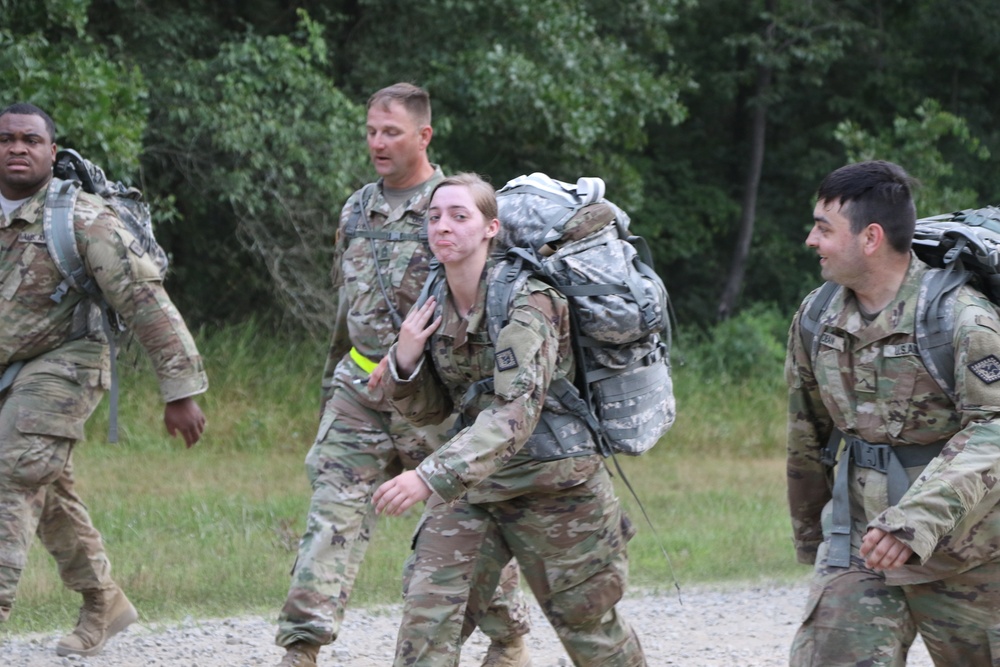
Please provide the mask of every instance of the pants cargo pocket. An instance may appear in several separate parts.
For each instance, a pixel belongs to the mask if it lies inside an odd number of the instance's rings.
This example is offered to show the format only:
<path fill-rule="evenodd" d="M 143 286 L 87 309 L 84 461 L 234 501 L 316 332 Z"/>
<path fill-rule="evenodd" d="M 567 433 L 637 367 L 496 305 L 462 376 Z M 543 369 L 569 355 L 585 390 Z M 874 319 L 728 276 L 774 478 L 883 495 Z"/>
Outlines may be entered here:
<path fill-rule="evenodd" d="M 32 487 L 50 484 L 61 474 L 67 463 L 73 445 L 84 437 L 84 427 L 85 419 L 63 414 L 30 409 L 22 406 L 18 409 L 15 426 L 17 431 L 16 440 L 8 444 L 7 451 L 17 456 L 11 476 L 12 480 L 25 486 Z"/>

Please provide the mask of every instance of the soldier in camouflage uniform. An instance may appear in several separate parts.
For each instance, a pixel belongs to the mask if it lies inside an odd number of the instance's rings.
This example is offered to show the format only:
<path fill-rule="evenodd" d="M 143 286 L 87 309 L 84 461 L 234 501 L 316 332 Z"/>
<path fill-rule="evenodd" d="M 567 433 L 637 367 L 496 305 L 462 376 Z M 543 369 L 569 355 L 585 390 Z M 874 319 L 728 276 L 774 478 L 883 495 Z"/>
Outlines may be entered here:
<path fill-rule="evenodd" d="M 97 309 L 80 291 L 70 290 L 58 303 L 50 298 L 64 279 L 48 252 L 43 232 L 43 218 L 56 152 L 54 123 L 45 112 L 30 104 L 17 104 L 0 111 L 0 323 L 0 370 L 3 374 L 0 397 L 0 622 L 9 616 L 34 533 L 57 562 L 64 585 L 82 594 L 84 601 L 76 629 L 56 644 L 59 655 L 93 655 L 100 651 L 108 638 L 137 619 L 136 610 L 110 576 L 110 566 L 102 541 L 74 487 L 72 452 L 84 435 L 84 425 L 110 384 L 110 354 Z M 165 403 L 164 421 L 170 435 L 181 434 L 189 448 L 199 440 L 206 421 L 193 397 L 207 390 L 207 380 L 197 348 L 182 319 L 162 286 L 159 270 L 110 207 L 98 197 L 81 192 L 73 213 L 75 236 L 87 273 L 96 281 L 108 303 L 123 317 L 151 357 Z"/>
<path fill-rule="evenodd" d="M 954 306 L 955 400 L 930 376 L 918 353 L 914 314 L 928 267 L 910 251 L 916 216 L 907 173 L 892 163 L 875 161 L 849 165 L 830 174 L 821 184 L 807 245 L 819 252 L 823 278 L 840 285 L 819 320 L 820 327 L 809 350 L 802 337 L 803 323 L 816 292 L 808 296 L 791 324 L 786 370 L 789 387 L 788 494 L 798 561 L 815 565 L 805 617 L 791 647 L 792 666 L 901 666 L 918 631 L 937 666 L 1000 666 L 1000 387 L 1000 318 L 992 304 L 972 287 L 962 287 Z M 824 446 L 837 429 L 847 443 L 836 470 L 823 456 Z M 893 499 L 893 476 L 903 482 Z"/>
<path fill-rule="evenodd" d="M 534 430 L 546 413 L 566 413 L 560 402 L 546 393 L 552 380 L 574 376 L 568 303 L 557 291 L 532 278 L 513 299 L 509 324 L 500 330 L 495 348 L 488 333 L 485 309 L 490 269 L 487 250 L 499 227 L 494 190 L 477 176 L 465 174 L 443 180 L 432 196 L 427 225 L 432 249 L 445 268 L 446 280 L 430 299 L 409 314 L 390 353 L 385 385 L 394 406 L 413 424 L 438 423 L 458 408 L 469 425 L 417 467 L 383 484 L 374 496 L 379 513 L 398 514 L 421 500 L 429 500 L 418 530 L 407 576 L 404 616 L 397 642 L 396 667 L 457 666 L 462 642 L 482 618 L 484 607 L 505 563 L 515 556 L 535 595 L 576 666 L 633 667 L 647 664 L 637 636 L 615 608 L 625 589 L 627 574 L 626 544 L 634 532 L 616 498 L 609 475 L 592 439 L 585 448 L 566 452 Z M 471 386 L 492 378 L 495 390 L 464 401 Z M 587 429 L 581 421 L 572 421 L 563 434 L 569 439 Z"/>
<path fill-rule="evenodd" d="M 352 194 L 343 208 L 332 275 L 339 306 L 323 382 L 323 409 L 317 438 L 306 458 L 307 473 L 314 493 L 286 601 L 280 613 L 276 643 L 288 649 L 281 663 L 284 667 L 314 666 L 320 646 L 335 641 L 348 600 L 374 528 L 375 516 L 370 497 L 379 483 L 406 469 L 411 469 L 445 441 L 443 428 L 415 428 L 395 414 L 378 386 L 379 363 L 398 334 L 398 313 L 406 313 L 419 293 L 427 276 L 430 257 L 422 231 L 431 189 L 444 177 L 440 169 L 429 162 L 426 151 L 431 135 L 429 98 L 424 90 L 408 84 L 398 84 L 375 93 L 369 101 L 367 127 L 369 151 L 380 180 Z M 520 591 L 516 563 L 510 563 L 482 629 L 492 640 L 484 665 L 492 667 L 522 667 L 528 664 L 528 653 L 522 637 L 529 631 L 527 606 Z"/>

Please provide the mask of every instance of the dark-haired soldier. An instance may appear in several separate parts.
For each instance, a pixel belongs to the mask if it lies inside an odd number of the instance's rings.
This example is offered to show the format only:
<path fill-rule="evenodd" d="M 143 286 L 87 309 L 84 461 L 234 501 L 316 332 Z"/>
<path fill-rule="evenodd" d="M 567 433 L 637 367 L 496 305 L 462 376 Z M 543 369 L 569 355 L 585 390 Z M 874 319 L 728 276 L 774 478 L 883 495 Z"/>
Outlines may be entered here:
<path fill-rule="evenodd" d="M 787 483 L 797 558 L 815 568 L 804 620 L 793 642 L 791 666 L 901 666 L 918 631 L 936 665 L 983 667 L 1000 665 L 1000 319 L 990 300 L 968 285 L 960 288 L 948 314 L 953 317 L 954 399 L 921 360 L 917 331 L 917 309 L 931 290 L 930 276 L 939 275 L 910 251 L 917 217 L 911 193 L 912 180 L 900 166 L 881 160 L 845 165 L 827 176 L 818 189 L 813 227 L 805 243 L 818 253 L 823 278 L 837 286 L 825 308 L 810 308 L 823 302 L 823 289 L 808 295 L 791 326 L 786 367 L 789 395 Z M 842 435 L 843 444 L 836 469 L 831 461 Z"/>
<path fill-rule="evenodd" d="M 57 562 L 64 586 L 83 594 L 83 603 L 76 628 L 57 643 L 57 654 L 91 656 L 101 651 L 107 639 L 136 620 L 136 610 L 113 580 L 102 540 L 74 487 L 72 452 L 84 433 L 84 425 L 108 387 L 111 356 L 98 309 L 84 292 L 72 288 L 59 300 L 51 298 L 64 279 L 46 246 L 43 224 L 56 154 L 55 126 L 48 114 L 32 104 L 19 103 L 0 110 L 0 374 L 0 622 L 9 616 L 34 533 Z M 124 318 L 152 360 L 165 404 L 164 421 L 170 435 L 180 434 L 189 448 L 201 438 L 206 418 L 192 397 L 208 390 L 207 376 L 193 339 L 162 285 L 159 269 L 110 207 L 100 197 L 80 192 L 73 210 L 73 228 L 85 271 L 99 287 L 106 301 Z"/>

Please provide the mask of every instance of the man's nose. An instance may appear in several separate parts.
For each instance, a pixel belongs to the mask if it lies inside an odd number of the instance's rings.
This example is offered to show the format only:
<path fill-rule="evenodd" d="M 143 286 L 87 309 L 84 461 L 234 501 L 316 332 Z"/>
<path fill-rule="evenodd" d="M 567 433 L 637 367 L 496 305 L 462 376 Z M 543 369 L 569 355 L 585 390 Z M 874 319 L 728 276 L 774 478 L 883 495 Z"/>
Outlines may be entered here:
<path fill-rule="evenodd" d="M 805 246 L 813 248 L 818 247 L 818 243 L 816 239 L 816 231 L 814 226 L 810 231 L 805 241 Z"/>

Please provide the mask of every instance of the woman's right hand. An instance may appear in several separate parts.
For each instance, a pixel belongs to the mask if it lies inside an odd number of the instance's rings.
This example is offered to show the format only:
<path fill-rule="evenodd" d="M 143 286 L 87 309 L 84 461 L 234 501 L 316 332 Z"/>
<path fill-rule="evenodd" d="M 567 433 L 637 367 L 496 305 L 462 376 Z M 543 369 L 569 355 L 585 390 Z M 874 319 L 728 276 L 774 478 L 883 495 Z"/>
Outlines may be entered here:
<path fill-rule="evenodd" d="M 440 315 L 431 322 L 430 319 L 434 312 L 436 301 L 432 296 L 421 307 L 411 309 L 402 323 L 396 347 L 395 355 L 396 367 L 400 377 L 410 377 L 423 354 L 426 342 L 431 335 L 441 323 Z"/>

